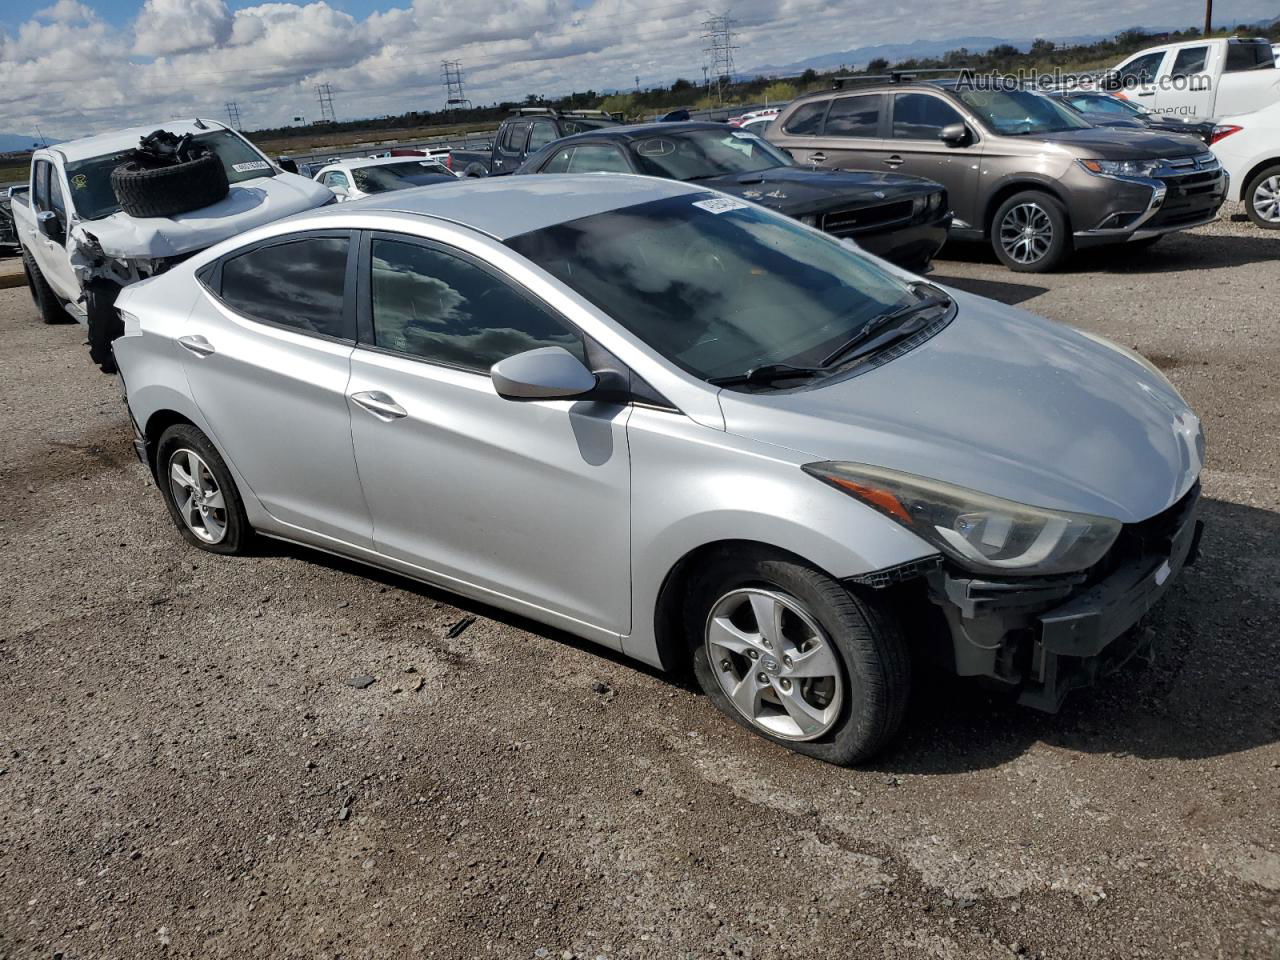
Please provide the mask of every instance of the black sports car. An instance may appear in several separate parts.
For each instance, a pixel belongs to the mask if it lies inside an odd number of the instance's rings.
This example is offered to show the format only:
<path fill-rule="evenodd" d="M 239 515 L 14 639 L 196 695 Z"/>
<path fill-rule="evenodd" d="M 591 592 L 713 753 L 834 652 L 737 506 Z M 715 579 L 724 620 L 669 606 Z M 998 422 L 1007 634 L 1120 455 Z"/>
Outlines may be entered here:
<path fill-rule="evenodd" d="M 1107 93 L 1092 91 L 1059 91 L 1048 95 L 1073 108 L 1095 126 L 1133 127 L 1151 129 L 1166 133 L 1179 133 L 1198 137 L 1208 145 L 1217 121 L 1191 118 L 1184 119 L 1172 116 L 1153 113 L 1138 105 Z"/>
<path fill-rule="evenodd" d="M 927 179 L 890 173 L 816 169 L 796 165 L 790 156 L 756 135 L 718 123 L 674 122 L 600 128 L 557 140 L 530 156 L 516 174 L 604 172 L 641 174 L 704 184 L 708 187 L 767 206 L 837 236 L 853 238 L 863 249 L 913 270 L 923 271 L 947 238 L 952 218 L 944 187 Z"/>

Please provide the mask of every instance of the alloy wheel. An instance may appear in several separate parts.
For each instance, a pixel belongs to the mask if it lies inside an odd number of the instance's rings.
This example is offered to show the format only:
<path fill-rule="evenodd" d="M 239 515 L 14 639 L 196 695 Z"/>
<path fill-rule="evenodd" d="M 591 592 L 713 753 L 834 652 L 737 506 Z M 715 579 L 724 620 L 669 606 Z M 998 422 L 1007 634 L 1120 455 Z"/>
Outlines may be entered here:
<path fill-rule="evenodd" d="M 1280 223 L 1280 174 L 1266 178 L 1254 189 L 1253 206 L 1259 218 L 1272 223 Z"/>
<path fill-rule="evenodd" d="M 168 472 L 171 494 L 184 523 L 195 536 L 206 543 L 215 544 L 223 540 L 227 532 L 228 521 L 224 495 L 205 461 L 194 451 L 188 448 L 179 448 L 169 459 Z"/>
<path fill-rule="evenodd" d="M 1001 220 L 999 238 L 1002 248 L 1011 259 L 1020 264 L 1032 264 L 1040 260 L 1048 253 L 1053 241 L 1053 224 L 1044 208 L 1034 202 L 1025 202 L 1012 207 Z"/>
<path fill-rule="evenodd" d="M 795 741 L 812 740 L 828 732 L 838 721 L 843 703 L 844 683 L 840 661 L 826 632 L 798 600 L 784 594 L 752 587 L 732 591 L 714 603 L 704 632 L 707 658 L 724 694 L 752 725 L 775 737 Z"/>

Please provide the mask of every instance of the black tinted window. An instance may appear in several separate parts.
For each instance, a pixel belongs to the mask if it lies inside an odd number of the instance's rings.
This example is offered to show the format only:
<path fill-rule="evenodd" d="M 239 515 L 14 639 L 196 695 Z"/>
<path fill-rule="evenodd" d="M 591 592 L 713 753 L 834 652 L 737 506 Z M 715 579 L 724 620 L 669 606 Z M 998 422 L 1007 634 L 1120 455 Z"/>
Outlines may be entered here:
<path fill-rule="evenodd" d="M 222 267 L 221 297 L 229 306 L 249 317 L 293 328 L 304 332 L 344 338 L 344 284 L 349 241 L 338 236 L 295 240 L 258 248 L 225 261 Z"/>
<path fill-rule="evenodd" d="M 838 98 L 833 101 L 826 120 L 824 134 L 828 136 L 873 137 L 878 136 L 881 98 L 878 94 Z"/>
<path fill-rule="evenodd" d="M 1175 78 L 1203 72 L 1205 67 L 1208 50 L 1207 46 L 1184 48 L 1177 53 L 1171 73 Z"/>
<path fill-rule="evenodd" d="M 1270 45 L 1264 42 L 1229 42 L 1227 46 L 1227 54 L 1225 68 L 1225 72 L 1237 72 L 1249 70 L 1275 68 L 1275 57 Z"/>
<path fill-rule="evenodd" d="M 457 256 L 416 244 L 388 240 L 374 240 L 372 250 L 373 325 L 376 345 L 429 360 L 486 372 L 498 360 L 535 348 L 559 345 L 586 362 L 581 339 L 548 311 L 482 269 Z"/>
<path fill-rule="evenodd" d="M 1165 50 L 1155 52 L 1139 57 L 1123 68 L 1120 73 L 1121 80 L 1143 84 L 1150 83 L 1156 78 L 1161 64 L 1165 56 Z"/>
<path fill-rule="evenodd" d="M 785 133 L 795 135 L 818 135 L 821 131 L 822 123 L 829 101 L 821 100 L 804 104 L 796 109 L 785 122 L 783 129 Z"/>
<path fill-rule="evenodd" d="M 550 122 L 541 121 L 532 123 L 530 133 L 528 147 L 530 152 L 537 150 L 557 139 L 554 128 Z"/>
<path fill-rule="evenodd" d="M 964 121 L 961 115 L 951 106 L 937 97 L 924 94 L 897 94 L 894 99 L 893 134 L 895 138 L 930 140 L 937 140 L 943 127 Z"/>

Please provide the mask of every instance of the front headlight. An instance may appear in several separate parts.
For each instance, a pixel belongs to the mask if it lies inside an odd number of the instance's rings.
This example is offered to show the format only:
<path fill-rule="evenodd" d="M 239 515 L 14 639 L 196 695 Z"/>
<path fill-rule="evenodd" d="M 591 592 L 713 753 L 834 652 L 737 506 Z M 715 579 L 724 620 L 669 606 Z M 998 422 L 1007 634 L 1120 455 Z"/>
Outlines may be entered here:
<path fill-rule="evenodd" d="M 931 193 L 928 199 L 928 206 L 931 212 L 932 211 L 936 210 L 942 206 L 944 193 L 940 192 Z"/>
<path fill-rule="evenodd" d="M 928 201 L 928 198 L 924 196 L 919 196 L 913 199 L 912 212 L 913 216 L 918 215 L 924 211 Z"/>
<path fill-rule="evenodd" d="M 1131 160 L 1118 161 L 1085 159 L 1078 161 L 1083 168 L 1094 175 L 1151 178 L 1155 176 L 1156 171 L 1160 169 L 1162 162 L 1157 159 Z"/>
<path fill-rule="evenodd" d="M 948 483 L 868 465 L 839 462 L 823 462 L 804 465 L 804 471 L 864 503 L 912 531 L 964 567 L 987 574 L 1018 575 L 1062 574 L 1081 571 L 1098 562 L 1113 544 L 1123 525 L 1118 521 L 1098 516 L 1039 508 L 972 491 Z"/>
<path fill-rule="evenodd" d="M 800 222 L 804 225 L 811 227 L 817 227 L 817 215 L 807 215 L 799 218 Z"/>

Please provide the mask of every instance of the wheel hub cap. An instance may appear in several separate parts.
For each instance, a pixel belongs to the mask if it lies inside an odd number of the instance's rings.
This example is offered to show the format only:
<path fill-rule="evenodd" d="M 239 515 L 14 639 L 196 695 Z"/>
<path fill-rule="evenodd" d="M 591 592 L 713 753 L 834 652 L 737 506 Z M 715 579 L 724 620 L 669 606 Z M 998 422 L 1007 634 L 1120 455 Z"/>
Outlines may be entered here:
<path fill-rule="evenodd" d="M 207 464 L 195 451 L 184 448 L 175 452 L 169 460 L 168 471 L 171 494 L 185 525 L 200 540 L 212 544 L 220 543 L 226 536 L 228 521 L 223 493 Z"/>
<path fill-rule="evenodd" d="M 780 592 L 746 587 L 729 593 L 714 603 L 706 625 L 705 648 L 723 693 L 752 725 L 780 739 L 803 741 L 823 736 L 836 724 L 841 713 L 845 687 L 842 667 L 828 634 L 798 600 Z"/>
<path fill-rule="evenodd" d="M 1038 203 L 1026 202 L 1011 208 L 1002 219 L 999 228 L 999 241 L 1004 252 L 1017 263 L 1030 264 L 1042 259 L 1048 252 L 1053 241 L 1053 225 L 1046 211 Z"/>
<path fill-rule="evenodd" d="M 1268 178 L 1258 185 L 1255 191 L 1253 200 L 1254 208 L 1259 217 L 1269 222 L 1280 222 L 1280 175 Z"/>

